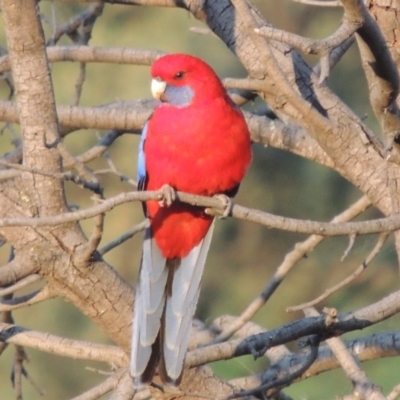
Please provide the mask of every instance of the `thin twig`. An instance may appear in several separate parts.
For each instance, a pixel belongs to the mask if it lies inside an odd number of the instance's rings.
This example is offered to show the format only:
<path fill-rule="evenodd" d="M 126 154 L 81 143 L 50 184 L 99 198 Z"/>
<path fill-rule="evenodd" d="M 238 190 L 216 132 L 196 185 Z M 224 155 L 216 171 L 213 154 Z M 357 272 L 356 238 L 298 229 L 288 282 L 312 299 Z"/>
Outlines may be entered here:
<path fill-rule="evenodd" d="M 16 283 L 5 288 L 1 288 L 0 291 L 0 296 L 3 296 L 7 294 L 13 293 L 29 285 L 42 279 L 42 277 L 38 274 L 32 274 L 20 280 Z"/>
<path fill-rule="evenodd" d="M 33 379 L 24 367 L 24 363 L 29 360 L 29 359 L 23 347 L 18 345 L 15 348 L 15 354 L 12 372 L 11 378 L 14 389 L 15 397 L 18 400 L 22 400 L 23 397 L 22 392 L 22 377 L 24 377 L 38 393 L 40 397 L 44 397 L 45 393 Z"/>
<path fill-rule="evenodd" d="M 11 377 L 12 384 L 14 389 L 15 399 L 18 400 L 22 400 L 22 387 L 23 363 L 26 358 L 26 355 L 23 348 L 20 346 L 15 346 L 15 353 L 14 360 Z"/>
<path fill-rule="evenodd" d="M 90 6 L 85 10 L 71 18 L 65 25 L 57 26 L 56 22 L 53 14 L 53 21 L 51 21 L 53 28 L 53 32 L 51 38 L 47 44 L 53 46 L 60 40 L 63 35 L 67 35 L 69 37 L 74 41 L 78 41 L 76 38 L 80 36 L 78 32 L 79 28 L 87 24 L 91 21 L 95 20 L 101 13 L 103 9 L 104 5 L 99 10 L 99 4 L 95 4 Z"/>
<path fill-rule="evenodd" d="M 355 242 L 355 240 L 357 236 L 353 234 L 354 235 L 349 235 L 349 244 L 341 258 L 340 261 L 343 262 L 345 258 L 349 255 L 351 251 L 354 246 Z"/>
<path fill-rule="evenodd" d="M 131 238 L 138 233 L 144 230 L 148 223 L 148 222 L 149 221 L 145 220 L 140 223 L 136 225 L 132 228 L 123 234 L 107 244 L 105 246 L 98 250 L 99 254 L 103 256 L 105 254 L 123 243 Z"/>
<path fill-rule="evenodd" d="M 122 375 L 126 373 L 126 369 L 121 369 L 116 372 L 111 376 L 106 379 L 98 385 L 83 393 L 70 400 L 96 400 L 115 389 L 116 385 L 121 380 Z"/>
<path fill-rule="evenodd" d="M 137 187 L 137 182 L 125 175 L 120 172 L 119 171 L 115 165 L 112 159 L 108 150 L 107 148 L 104 152 L 104 156 L 109 166 L 112 173 L 116 175 L 123 181 L 130 183 L 132 186 Z M 99 173 L 98 170 L 97 173 Z"/>
<path fill-rule="evenodd" d="M 2 300 L 0 303 L 0 311 L 9 311 L 26 307 L 35 304 L 48 300 L 57 296 L 50 288 L 47 284 L 41 289 L 35 291 L 19 297 L 14 297 L 9 300 Z"/>
<path fill-rule="evenodd" d="M 366 268 L 371 261 L 378 255 L 389 236 L 386 232 L 380 235 L 378 240 L 372 251 L 368 255 L 366 258 L 356 270 L 342 281 L 335 285 L 330 288 L 326 289 L 324 293 L 313 300 L 309 302 L 301 304 L 297 306 L 289 307 L 285 310 L 288 312 L 293 312 L 301 310 L 312 307 L 323 301 L 331 295 L 350 283 L 360 275 Z"/>
<path fill-rule="evenodd" d="M 31 172 L 32 174 L 36 174 L 54 178 L 61 179 L 74 182 L 80 187 L 85 188 L 94 192 L 95 193 L 101 193 L 102 189 L 98 182 L 88 181 L 70 172 L 57 172 L 47 171 L 40 169 L 23 165 L 8 162 L 0 159 L 0 165 L 9 168 L 19 171 Z"/>
<path fill-rule="evenodd" d="M 114 142 L 114 141 L 127 131 L 113 129 L 108 131 L 104 136 L 102 136 L 94 146 L 80 155 L 76 156 L 76 159 L 81 163 L 86 163 L 96 158 L 101 156 Z M 71 167 L 70 163 L 65 165 L 66 168 Z"/>
<path fill-rule="evenodd" d="M 285 43 L 297 48 L 307 54 L 314 54 L 322 56 L 323 55 L 328 54 L 334 49 L 350 38 L 356 31 L 360 25 L 357 25 L 352 21 L 344 19 L 335 33 L 323 39 L 311 39 L 269 26 L 264 26 L 254 30 L 257 34 L 269 39 L 278 40 L 281 42 Z"/>
<path fill-rule="evenodd" d="M 75 84 L 75 89 L 74 98 L 72 102 L 73 105 L 75 106 L 79 105 L 82 94 L 83 89 L 83 85 L 85 81 L 86 77 L 86 63 L 80 62 L 79 65 L 79 75 Z"/>

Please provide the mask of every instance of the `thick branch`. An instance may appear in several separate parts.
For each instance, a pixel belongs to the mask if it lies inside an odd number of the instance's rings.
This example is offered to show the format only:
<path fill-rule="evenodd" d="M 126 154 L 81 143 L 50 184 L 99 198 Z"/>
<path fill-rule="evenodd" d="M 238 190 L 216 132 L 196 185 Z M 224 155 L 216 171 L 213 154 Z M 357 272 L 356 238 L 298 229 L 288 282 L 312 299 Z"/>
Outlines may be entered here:
<path fill-rule="evenodd" d="M 61 159 L 56 149 L 48 147 L 58 138 L 58 124 L 52 85 L 49 68 L 46 56 L 43 30 L 40 23 L 38 7 L 35 0 L 2 0 L 0 3 L 4 20 L 14 83 L 19 117 L 24 144 L 23 149 L 23 161 L 26 166 L 45 167 L 54 172 L 61 170 Z M 20 175 L 23 182 L 24 194 L 33 207 L 37 208 L 38 212 L 45 215 L 54 214 L 68 210 L 64 199 L 62 182 L 58 179 L 41 176 L 34 177 L 29 173 Z"/>
<path fill-rule="evenodd" d="M 369 86 L 370 101 L 374 111 L 380 123 L 387 142 L 387 148 L 391 147 L 396 137 L 400 135 L 400 113 L 396 101 L 399 91 L 399 75 L 397 67 L 392 58 L 384 37 L 379 26 L 369 13 L 363 1 L 361 0 L 347 0 L 342 2 L 345 10 L 345 14 L 351 16 L 351 18 L 363 22 L 357 32 L 359 36 L 358 41 L 362 58 L 362 64 L 365 71 Z M 399 164 L 400 160 L 398 157 L 397 161 Z"/>

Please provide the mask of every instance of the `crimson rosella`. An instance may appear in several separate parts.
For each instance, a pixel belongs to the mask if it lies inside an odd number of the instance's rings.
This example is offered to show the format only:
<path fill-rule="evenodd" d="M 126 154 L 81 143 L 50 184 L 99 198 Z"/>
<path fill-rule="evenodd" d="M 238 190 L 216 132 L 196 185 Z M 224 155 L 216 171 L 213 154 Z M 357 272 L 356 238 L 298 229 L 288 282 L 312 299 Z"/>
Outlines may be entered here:
<path fill-rule="evenodd" d="M 251 143 L 248 129 L 241 111 L 230 99 L 220 80 L 210 66 L 196 57 L 180 54 L 162 56 L 151 66 L 152 94 L 160 103 L 144 127 L 139 147 L 138 176 L 140 190 L 158 190 L 166 185 L 175 190 L 206 196 L 224 194 L 231 197 L 235 194 L 251 160 Z M 175 201 L 167 206 L 157 201 L 146 201 L 145 209 L 150 222 L 145 232 L 139 281 L 135 300 L 132 345 L 131 371 L 135 387 L 140 387 L 151 382 L 157 366 L 162 382 L 171 386 L 178 386 L 182 377 L 183 367 L 193 318 L 199 294 L 201 277 L 213 230 L 213 217 L 206 214 L 204 208 Z"/>

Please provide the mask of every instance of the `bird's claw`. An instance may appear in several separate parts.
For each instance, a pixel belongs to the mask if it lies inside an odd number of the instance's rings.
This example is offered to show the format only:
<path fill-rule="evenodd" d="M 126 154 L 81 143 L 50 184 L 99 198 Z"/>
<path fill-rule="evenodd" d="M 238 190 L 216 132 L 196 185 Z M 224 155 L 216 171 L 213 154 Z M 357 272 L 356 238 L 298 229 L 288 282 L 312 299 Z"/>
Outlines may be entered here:
<path fill-rule="evenodd" d="M 223 204 L 224 209 L 222 215 L 218 218 L 224 219 L 230 216 L 232 211 L 233 205 L 232 201 L 227 195 L 223 194 L 216 194 L 218 195 L 214 195 L 213 197 L 221 201 Z"/>
<path fill-rule="evenodd" d="M 166 184 L 162 186 L 160 190 L 161 194 L 161 198 L 158 202 L 161 207 L 167 206 L 168 207 L 175 201 L 177 197 L 175 189 L 170 186 L 171 185 Z"/>

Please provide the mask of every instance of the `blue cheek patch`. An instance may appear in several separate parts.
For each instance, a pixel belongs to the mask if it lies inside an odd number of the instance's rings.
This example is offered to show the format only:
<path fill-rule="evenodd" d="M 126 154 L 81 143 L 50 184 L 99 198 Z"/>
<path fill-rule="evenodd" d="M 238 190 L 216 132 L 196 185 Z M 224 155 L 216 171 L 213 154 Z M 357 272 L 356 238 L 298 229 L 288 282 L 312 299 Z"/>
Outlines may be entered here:
<path fill-rule="evenodd" d="M 164 98 L 166 102 L 174 106 L 179 107 L 184 107 L 190 105 L 194 97 L 194 93 L 192 89 L 188 86 L 183 86 L 179 87 L 170 85 L 168 85 L 164 93 Z"/>

